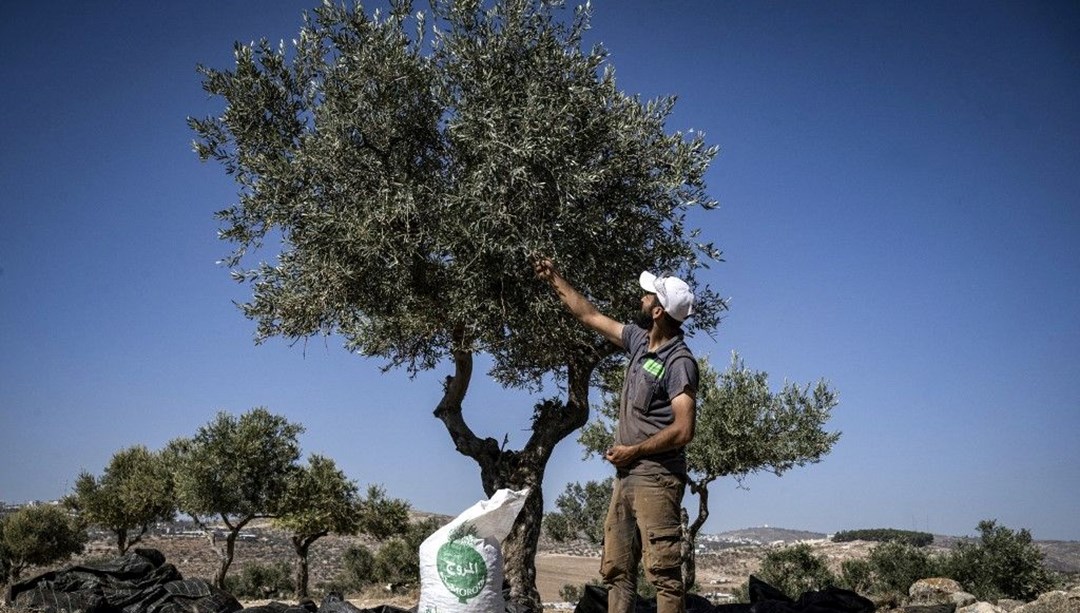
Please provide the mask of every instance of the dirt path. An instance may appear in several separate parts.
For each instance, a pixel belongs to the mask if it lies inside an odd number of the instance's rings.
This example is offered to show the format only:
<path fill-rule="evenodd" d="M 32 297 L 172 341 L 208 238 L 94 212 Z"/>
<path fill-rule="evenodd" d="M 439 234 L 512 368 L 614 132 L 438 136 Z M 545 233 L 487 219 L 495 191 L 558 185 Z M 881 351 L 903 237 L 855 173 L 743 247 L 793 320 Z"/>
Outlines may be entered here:
<path fill-rule="evenodd" d="M 563 601 L 559 594 L 564 586 L 569 584 L 580 587 L 593 580 L 599 580 L 600 559 L 596 557 L 584 557 L 550 553 L 539 553 L 536 557 L 537 579 L 537 586 L 542 601 L 546 603 Z"/>

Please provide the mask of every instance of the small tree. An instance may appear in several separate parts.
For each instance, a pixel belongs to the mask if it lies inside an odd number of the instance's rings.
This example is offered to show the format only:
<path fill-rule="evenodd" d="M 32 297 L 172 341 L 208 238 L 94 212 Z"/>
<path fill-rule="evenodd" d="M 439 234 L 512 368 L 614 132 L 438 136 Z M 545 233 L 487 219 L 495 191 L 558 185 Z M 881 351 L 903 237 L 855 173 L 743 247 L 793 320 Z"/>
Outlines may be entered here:
<path fill-rule="evenodd" d="M 222 589 L 235 552 L 235 544 L 241 530 L 253 519 L 273 517 L 279 512 L 300 457 L 298 437 L 304 428 L 258 406 L 237 418 L 222 411 L 208 424 L 200 428 L 193 438 L 172 440 L 166 451 L 172 465 L 178 508 L 187 514 L 203 529 L 220 561 L 214 580 L 216 586 Z M 217 517 L 226 527 L 225 548 L 219 547 L 214 531 L 203 522 L 208 517 Z"/>
<path fill-rule="evenodd" d="M 695 437 L 686 450 L 690 492 L 698 497 L 698 510 L 695 519 L 688 526 L 686 537 L 689 541 L 684 566 L 684 580 L 688 586 L 695 584 L 694 544 L 697 535 L 709 516 L 709 485 L 718 478 L 733 476 L 740 482 L 750 474 L 763 471 L 779 476 L 794 467 L 817 462 L 828 453 L 840 436 L 839 432 L 828 433 L 823 428 L 837 402 L 836 394 L 823 380 L 812 386 L 787 383 L 777 392 L 770 390 L 767 373 L 748 369 L 737 353 L 733 352 L 729 369 L 719 374 L 704 357 L 699 360 L 699 383 Z M 621 389 L 623 373 L 618 371 L 603 385 L 604 395 L 599 417 L 583 428 L 578 440 L 585 448 L 587 457 L 594 453 L 602 454 L 612 444 L 619 399 L 616 391 Z"/>
<path fill-rule="evenodd" d="M 291 533 L 291 539 L 298 559 L 295 584 L 298 598 L 308 596 L 309 570 L 309 549 L 314 542 L 330 533 L 343 534 L 364 533 L 381 540 L 393 535 L 405 532 L 408 525 L 408 502 L 387 498 L 383 489 L 374 485 L 369 487 L 366 499 L 360 499 L 355 482 L 348 480 L 331 459 L 318 455 L 312 455 L 307 466 L 300 467 L 293 475 L 275 523 Z"/>
<path fill-rule="evenodd" d="M 839 578 L 839 586 L 861 594 L 868 594 L 876 592 L 874 573 L 874 567 L 867 558 L 854 558 L 841 561 L 841 574 Z"/>
<path fill-rule="evenodd" d="M 295 579 L 296 596 L 300 598 L 308 596 L 309 566 L 309 549 L 314 542 L 330 533 L 353 534 L 360 526 L 360 507 L 356 484 L 346 478 L 331 459 L 318 455 L 311 455 L 307 466 L 300 467 L 292 473 L 283 499 L 279 505 L 279 514 L 274 523 L 289 532 L 297 559 Z"/>
<path fill-rule="evenodd" d="M 65 498 L 65 504 L 77 511 L 81 520 L 87 524 L 108 530 L 115 535 L 118 553 L 122 555 L 132 546 L 139 543 L 154 522 L 171 520 L 176 514 L 171 471 L 165 464 L 160 453 L 152 452 L 140 444 L 115 453 L 100 478 L 84 471 L 76 480 L 73 494 Z"/>
<path fill-rule="evenodd" d="M 369 485 L 366 495 L 360 502 L 359 508 L 360 516 L 359 532 L 370 536 L 378 540 L 384 540 L 396 535 L 406 535 L 413 529 L 409 519 L 410 506 L 408 502 L 400 499 L 387 497 L 384 488 L 378 485 Z"/>
<path fill-rule="evenodd" d="M 49 505 L 27 507 L 0 519 L 0 583 L 17 581 L 26 568 L 54 563 L 65 559 L 82 551 L 87 539 L 86 535 L 69 513 L 59 507 Z"/>
<path fill-rule="evenodd" d="M 583 538 L 593 545 L 600 545 L 604 536 L 604 522 L 612 494 L 613 477 L 600 482 L 590 481 L 583 485 L 575 482 L 567 485 L 565 491 L 557 498 L 555 504 L 559 511 L 547 514 L 544 519 L 546 531 L 549 537 L 559 542 L 563 542 L 577 538 Z"/>
<path fill-rule="evenodd" d="M 953 553 L 944 560 L 945 572 L 981 600 L 992 601 L 1002 598 L 1033 600 L 1041 593 L 1050 589 L 1054 584 L 1054 578 L 1043 564 L 1045 554 L 1033 543 L 1030 532 L 1026 529 L 1016 531 L 997 525 L 996 520 L 983 520 L 978 525 L 980 536 L 976 542 L 961 542 Z"/>

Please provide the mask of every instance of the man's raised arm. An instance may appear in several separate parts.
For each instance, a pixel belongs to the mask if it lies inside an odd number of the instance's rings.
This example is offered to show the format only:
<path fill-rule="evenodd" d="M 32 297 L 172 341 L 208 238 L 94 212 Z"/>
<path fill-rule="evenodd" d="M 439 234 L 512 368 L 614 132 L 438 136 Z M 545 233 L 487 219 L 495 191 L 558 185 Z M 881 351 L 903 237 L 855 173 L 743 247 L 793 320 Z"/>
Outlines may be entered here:
<path fill-rule="evenodd" d="M 618 346 L 624 348 L 622 340 L 623 324 L 605 315 L 596 309 L 594 305 L 574 288 L 555 268 L 550 259 L 538 259 L 533 266 L 537 277 L 550 283 L 559 297 L 574 316 L 586 326 L 598 332 L 609 341 Z"/>

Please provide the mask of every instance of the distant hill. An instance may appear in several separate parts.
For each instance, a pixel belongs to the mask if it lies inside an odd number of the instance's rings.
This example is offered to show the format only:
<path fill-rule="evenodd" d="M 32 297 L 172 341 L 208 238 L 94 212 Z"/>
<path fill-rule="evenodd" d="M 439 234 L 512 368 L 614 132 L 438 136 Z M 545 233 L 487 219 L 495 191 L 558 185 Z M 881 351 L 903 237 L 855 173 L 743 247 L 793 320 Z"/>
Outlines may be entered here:
<path fill-rule="evenodd" d="M 1057 572 L 1070 573 L 1080 573 L 1080 542 L 1074 541 L 1036 541 L 1036 544 L 1046 553 L 1045 563 L 1046 567 Z"/>
<path fill-rule="evenodd" d="M 766 545 L 776 543 L 791 543 L 803 541 L 821 540 L 827 538 L 828 534 L 802 530 L 771 527 L 766 526 L 741 529 L 706 535 L 709 539 L 737 544 L 749 544 Z"/>

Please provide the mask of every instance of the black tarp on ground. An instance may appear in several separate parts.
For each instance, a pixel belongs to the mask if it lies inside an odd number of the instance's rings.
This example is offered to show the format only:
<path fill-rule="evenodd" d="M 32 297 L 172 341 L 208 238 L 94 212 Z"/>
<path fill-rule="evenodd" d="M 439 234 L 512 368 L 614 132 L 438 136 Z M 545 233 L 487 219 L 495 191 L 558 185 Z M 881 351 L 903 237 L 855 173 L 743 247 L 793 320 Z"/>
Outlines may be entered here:
<path fill-rule="evenodd" d="M 708 600 L 693 594 L 687 596 L 686 613 L 872 613 L 876 607 L 871 601 L 853 592 L 830 587 L 820 591 L 814 591 L 803 593 L 797 601 L 793 601 L 778 590 L 752 575 L 749 581 L 750 604 L 712 605 Z M 607 589 L 599 586 L 587 586 L 581 599 L 574 610 L 575 613 L 607 613 Z M 656 613 L 655 599 L 638 599 L 634 613 Z"/>
<path fill-rule="evenodd" d="M 341 594 L 334 592 L 330 592 L 324 599 L 318 610 L 318 613 L 415 613 L 416 608 L 410 609 L 404 609 L 386 604 L 376 608 L 367 608 L 361 609 L 353 605 L 343 598 Z"/>
<path fill-rule="evenodd" d="M 246 613 L 412 613 L 412 611 L 388 605 L 361 609 L 344 600 L 341 595 L 332 593 L 318 606 L 308 599 L 296 605 L 274 602 L 245 609 L 232 595 L 217 589 L 203 579 L 185 580 L 174 566 L 165 562 L 165 556 L 155 549 L 135 549 L 127 554 L 102 563 L 70 566 L 61 570 L 49 572 L 13 585 L 7 595 L 10 604 L 18 610 L 45 613 L 234 613 L 242 610 Z"/>
<path fill-rule="evenodd" d="M 173 564 L 167 564 L 163 555 L 155 549 L 136 549 L 131 552 L 103 563 L 71 566 L 61 570 L 46 573 L 12 586 L 8 594 L 11 604 L 17 609 L 50 613 L 231 613 L 243 608 L 235 598 L 200 579 L 184 580 Z"/>

